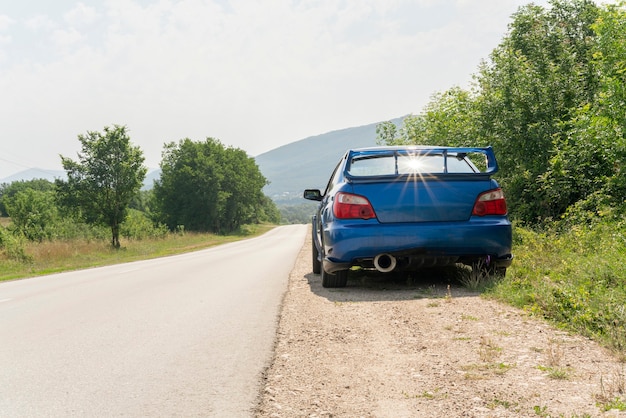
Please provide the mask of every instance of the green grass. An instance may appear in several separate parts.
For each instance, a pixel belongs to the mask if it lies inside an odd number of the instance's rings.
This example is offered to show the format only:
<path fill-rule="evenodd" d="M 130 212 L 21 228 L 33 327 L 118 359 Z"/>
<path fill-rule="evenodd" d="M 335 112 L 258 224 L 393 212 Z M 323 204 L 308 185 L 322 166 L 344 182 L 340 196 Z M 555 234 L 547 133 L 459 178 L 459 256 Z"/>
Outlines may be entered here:
<path fill-rule="evenodd" d="M 562 329 L 591 338 L 613 351 L 621 361 L 626 362 L 626 226 L 623 222 L 599 223 L 592 226 L 577 226 L 565 231 L 536 231 L 518 227 L 514 228 L 514 261 L 505 278 L 492 282 L 484 291 L 483 295 L 497 299 L 521 308 L 530 314 L 547 320 Z M 602 394 L 598 396 L 597 403 L 602 410 L 626 410 L 626 394 L 623 370 L 604 384 Z M 546 372 L 551 379 L 567 379 L 570 373 L 569 369 L 559 364 L 559 348 L 558 343 L 548 354 L 549 365 L 537 367 Z M 540 416 L 551 416 L 545 407 L 535 405 L 535 415 Z"/>
<path fill-rule="evenodd" d="M 122 247 L 118 250 L 112 249 L 108 241 L 86 240 L 59 241 L 25 244 L 25 252 L 29 260 L 25 262 L 9 259 L 0 250 L 0 281 L 43 275 L 60 272 L 141 260 L 182 253 L 202 249 L 259 235 L 273 228 L 273 225 L 253 225 L 243 228 L 241 233 L 229 235 L 219 235 L 207 233 L 198 233 L 170 234 L 163 238 L 159 238 L 139 240 L 122 240 Z"/>
<path fill-rule="evenodd" d="M 576 227 L 564 232 L 539 232 L 517 227 L 514 232 L 514 261 L 505 278 L 487 290 L 484 294 L 524 309 L 531 314 L 547 319 L 561 328 L 592 338 L 615 351 L 622 359 L 626 360 L 626 257 L 626 226 L 601 224 L 593 227 Z"/>

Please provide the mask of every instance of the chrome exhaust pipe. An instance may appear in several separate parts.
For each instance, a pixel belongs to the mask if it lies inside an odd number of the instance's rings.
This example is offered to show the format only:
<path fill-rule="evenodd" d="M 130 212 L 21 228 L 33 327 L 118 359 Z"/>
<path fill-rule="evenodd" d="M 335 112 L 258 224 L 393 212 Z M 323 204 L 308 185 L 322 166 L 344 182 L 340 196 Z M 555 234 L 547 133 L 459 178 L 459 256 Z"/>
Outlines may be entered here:
<path fill-rule="evenodd" d="M 374 267 L 380 272 L 385 273 L 390 272 L 395 269 L 397 262 L 395 257 L 390 254 L 385 253 L 377 255 L 374 259 Z"/>

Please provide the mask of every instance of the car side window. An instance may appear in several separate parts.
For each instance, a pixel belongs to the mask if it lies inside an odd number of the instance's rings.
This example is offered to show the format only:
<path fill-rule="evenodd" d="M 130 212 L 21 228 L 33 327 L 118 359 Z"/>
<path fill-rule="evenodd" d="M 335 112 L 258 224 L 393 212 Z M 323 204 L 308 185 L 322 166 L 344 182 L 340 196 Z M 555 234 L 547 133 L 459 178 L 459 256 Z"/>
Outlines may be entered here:
<path fill-rule="evenodd" d="M 333 173 L 330 178 L 325 190 L 323 196 L 327 196 L 330 191 L 334 185 L 335 183 L 336 185 L 338 175 L 340 170 L 339 169 L 339 168 L 345 158 L 346 157 L 342 158 L 333 171 Z"/>

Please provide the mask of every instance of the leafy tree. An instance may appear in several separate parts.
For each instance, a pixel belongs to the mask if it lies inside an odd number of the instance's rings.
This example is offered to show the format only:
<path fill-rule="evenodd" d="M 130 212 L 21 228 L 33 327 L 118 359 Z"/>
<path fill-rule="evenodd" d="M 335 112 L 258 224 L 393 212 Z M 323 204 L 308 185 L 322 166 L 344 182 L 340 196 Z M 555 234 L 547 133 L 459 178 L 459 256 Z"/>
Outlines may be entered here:
<path fill-rule="evenodd" d="M 606 163 L 612 171 L 605 189 L 606 194 L 612 197 L 614 204 L 619 204 L 623 207 L 626 194 L 626 179 L 622 168 L 626 162 L 626 113 L 624 109 L 626 102 L 626 2 L 622 1 L 618 4 L 607 6 L 594 26 L 598 38 L 597 49 L 594 55 L 596 67 L 600 73 L 600 93 L 596 102 L 598 118 L 611 121 L 604 134 L 612 136 L 611 158 Z"/>
<path fill-rule="evenodd" d="M 263 221 L 268 217 L 274 216 L 261 189 L 267 184 L 255 162 L 241 149 L 224 147 L 217 139 L 209 138 L 202 142 L 195 142 L 187 138 L 175 143 L 166 144 L 161 165 L 161 177 L 154 185 L 154 196 L 162 221 L 172 230 L 182 227 L 186 230 L 209 231 L 221 233 L 235 230 L 245 223 Z"/>
<path fill-rule="evenodd" d="M 476 103 L 473 93 L 458 87 L 454 87 L 442 93 L 436 94 L 426 107 L 424 113 L 424 120 L 426 127 L 424 131 L 424 139 L 420 142 L 432 145 L 457 146 L 477 146 L 480 139 L 478 129 Z"/>
<path fill-rule="evenodd" d="M 6 183 L 0 185 L 0 216 L 8 216 L 5 206 L 5 200 L 12 197 L 19 192 L 29 189 L 45 192 L 54 190 L 54 183 L 51 182 L 45 179 L 36 179 L 25 181 L 25 180 Z"/>
<path fill-rule="evenodd" d="M 214 156 L 223 148 L 217 141 L 209 139 L 204 143 L 196 143 L 187 138 L 177 144 L 173 142 L 165 145 L 161 165 L 161 175 L 159 180 L 155 181 L 154 188 L 155 203 L 162 221 L 173 231 L 183 225 L 186 230 L 213 231 L 219 213 L 218 209 L 223 203 L 224 195 L 219 193 L 218 186 L 223 178 L 223 174 L 217 166 Z"/>
<path fill-rule="evenodd" d="M 588 212 L 594 215 L 612 213 L 617 216 L 625 211 L 624 198 L 626 194 L 626 183 L 622 170 L 623 164 L 626 160 L 626 114 L 623 107 L 626 99 L 626 3 L 622 2 L 618 5 L 611 5 L 600 11 L 598 20 L 592 27 L 596 33 L 592 64 L 598 77 L 598 94 L 594 101 L 576 109 L 574 118 L 563 128 L 562 141 L 555 145 L 554 155 L 551 159 L 549 170 L 542 179 L 543 189 L 556 216 L 568 211 L 568 216 L 577 222 L 590 217 L 580 212 Z"/>
<path fill-rule="evenodd" d="M 105 127 L 103 132 L 89 132 L 85 135 L 78 135 L 82 150 L 78 155 L 78 162 L 61 156 L 63 166 L 67 173 L 67 181 L 57 180 L 56 184 L 60 200 L 65 207 L 74 208 L 87 223 L 106 225 L 111 229 L 111 243 L 114 248 L 119 248 L 120 224 L 124 221 L 129 203 L 141 188 L 147 169 L 143 166 L 144 158 L 140 148 L 132 146 L 126 127 L 115 125 L 111 127 Z"/>
<path fill-rule="evenodd" d="M 155 212 L 155 203 L 154 192 L 151 188 L 150 190 L 140 190 L 131 200 L 129 204 L 129 208 L 137 210 L 143 212 L 147 217 L 151 219 L 156 223 L 158 223 L 157 215 Z"/>
<path fill-rule="evenodd" d="M 594 67 L 600 74 L 600 93 L 596 102 L 599 113 L 615 121 L 620 128 L 622 132 L 626 131 L 626 113 L 623 106 L 626 102 L 626 2 L 622 1 L 617 4 L 608 6 L 602 11 L 593 27 L 596 33 L 596 48 L 594 52 Z"/>
<path fill-rule="evenodd" d="M 578 108 L 593 101 L 597 95 L 598 81 L 592 61 L 595 38 L 593 27 L 599 12 L 597 6 L 590 0 L 576 0 L 566 1 L 552 0 L 550 10 L 530 4 L 519 9 L 509 27 L 509 33 L 491 55 L 491 62 L 482 65 L 476 78 L 480 96 L 477 102 L 480 118 L 480 129 L 485 141 L 497 148 L 502 171 L 501 180 L 507 192 L 510 206 L 518 218 L 532 222 L 549 217 L 559 210 L 551 205 L 543 192 L 541 179 L 547 170 L 551 158 L 562 142 L 567 140 L 566 128 L 575 115 Z"/>
<path fill-rule="evenodd" d="M 610 174 L 611 168 L 601 149 L 616 137 L 611 132 L 614 118 L 594 119 L 587 109 L 595 109 L 599 96 L 621 97 L 621 107 L 618 100 L 612 101 L 612 108 L 623 114 L 623 72 L 613 71 L 615 83 L 601 82 L 597 60 L 599 54 L 610 54 L 616 63 L 623 62 L 623 40 L 610 41 L 619 31 L 620 16 L 606 17 L 596 25 L 601 10 L 590 0 L 552 0 L 550 9 L 530 4 L 519 9 L 509 27 L 509 32 L 490 56 L 490 60 L 481 64 L 471 93 L 457 88 L 435 95 L 420 115 L 406 119 L 402 128 L 397 129 L 388 122 L 380 125 L 377 131 L 379 142 L 448 145 L 494 145 L 501 168 L 499 179 L 506 191 L 513 216 L 523 221 L 534 222 L 559 216 L 570 205 L 585 195 L 591 184 Z M 605 45 L 600 53 L 597 49 L 597 32 L 602 23 L 605 31 L 612 34 L 599 42 Z M 581 135 L 592 140 L 586 144 Z M 583 144 L 584 150 L 577 149 Z"/>
<path fill-rule="evenodd" d="M 402 126 L 399 128 L 391 121 L 381 123 L 377 127 L 377 140 L 378 144 L 395 145 L 411 145 L 466 146 L 476 146 L 478 141 L 476 103 L 472 93 L 456 86 L 446 91 L 434 94 L 422 113 L 416 116 L 410 115 L 404 118 Z"/>
<path fill-rule="evenodd" d="M 6 209 L 12 221 L 13 228 L 29 240 L 34 241 L 41 241 L 52 238 L 52 227 L 58 216 L 55 200 L 55 194 L 53 190 L 45 191 L 28 188 L 4 198 Z"/>
<path fill-rule="evenodd" d="M 404 132 L 403 127 L 407 125 L 408 121 L 417 118 L 413 115 L 408 115 L 403 118 L 402 126 L 400 129 L 397 125 L 391 121 L 386 121 L 377 125 L 376 130 L 377 137 L 376 142 L 382 145 L 406 145 L 411 143 L 411 141 Z"/>
<path fill-rule="evenodd" d="M 280 211 L 272 199 L 264 194 L 261 194 L 260 199 L 259 206 L 255 212 L 255 217 L 254 221 L 258 223 L 261 222 L 269 222 L 275 224 L 281 223 L 281 213 Z"/>
<path fill-rule="evenodd" d="M 131 239 L 139 240 L 149 238 L 162 238 L 166 236 L 168 232 L 167 226 L 160 224 L 155 225 L 155 224 L 146 213 L 129 207 L 127 218 L 121 226 L 120 232 L 122 236 Z"/>

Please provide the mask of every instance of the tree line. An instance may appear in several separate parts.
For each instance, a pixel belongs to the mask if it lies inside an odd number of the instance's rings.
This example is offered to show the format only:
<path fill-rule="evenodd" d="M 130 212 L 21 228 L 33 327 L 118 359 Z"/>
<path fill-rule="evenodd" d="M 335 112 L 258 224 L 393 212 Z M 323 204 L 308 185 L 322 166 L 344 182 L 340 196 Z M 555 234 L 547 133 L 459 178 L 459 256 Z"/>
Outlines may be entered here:
<path fill-rule="evenodd" d="M 624 1 L 599 7 L 592 0 L 553 0 L 547 8 L 531 4 L 520 8 L 513 16 L 506 35 L 486 60 L 481 63 L 469 89 L 454 87 L 434 95 L 420 114 L 407 116 L 400 127 L 388 121 L 377 127 L 377 141 L 382 144 L 416 144 L 462 146 L 493 145 L 500 165 L 498 179 L 504 188 L 513 218 L 526 225 L 540 225 L 557 221 L 562 224 L 595 222 L 599 219 L 621 219 L 625 212 L 626 177 L 622 171 L 626 160 L 626 9 Z"/>
<path fill-rule="evenodd" d="M 225 146 L 214 138 L 194 142 L 188 138 L 165 144 L 161 164 L 162 175 L 151 191 L 140 190 L 147 172 L 141 148 L 132 145 L 127 127 L 114 125 L 100 132 L 94 131 L 78 136 L 81 146 L 76 160 L 61 156 L 62 165 L 67 174 L 67 179 L 57 179 L 54 183 L 41 179 L 0 185 L 0 213 L 11 218 L 11 225 L 0 228 L 0 248 L 14 248 L 15 237 L 35 241 L 77 238 L 102 238 L 109 235 L 112 248 L 120 248 L 120 236 L 139 239 L 151 236 L 162 236 L 171 231 L 192 231 L 222 233 L 234 232 L 244 224 L 280 221 L 280 215 L 273 202 L 261 192 L 267 182 L 253 159 L 240 149 Z"/>

